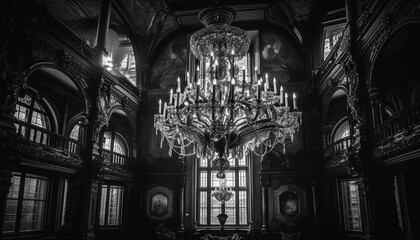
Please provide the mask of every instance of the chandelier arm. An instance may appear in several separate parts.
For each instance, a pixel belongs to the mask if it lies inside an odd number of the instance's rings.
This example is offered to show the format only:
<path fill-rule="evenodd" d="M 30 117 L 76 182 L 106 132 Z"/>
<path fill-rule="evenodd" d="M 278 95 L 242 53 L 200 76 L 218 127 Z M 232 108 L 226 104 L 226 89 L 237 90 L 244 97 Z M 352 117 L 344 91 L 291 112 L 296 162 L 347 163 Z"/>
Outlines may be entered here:
<path fill-rule="evenodd" d="M 183 126 L 181 126 L 181 131 L 185 133 L 190 141 L 192 142 L 196 141 L 201 145 L 203 146 L 204 144 L 204 132 L 202 132 L 201 133 L 200 128 L 187 128 Z M 189 137 L 189 135 L 196 136 L 194 137 Z"/>

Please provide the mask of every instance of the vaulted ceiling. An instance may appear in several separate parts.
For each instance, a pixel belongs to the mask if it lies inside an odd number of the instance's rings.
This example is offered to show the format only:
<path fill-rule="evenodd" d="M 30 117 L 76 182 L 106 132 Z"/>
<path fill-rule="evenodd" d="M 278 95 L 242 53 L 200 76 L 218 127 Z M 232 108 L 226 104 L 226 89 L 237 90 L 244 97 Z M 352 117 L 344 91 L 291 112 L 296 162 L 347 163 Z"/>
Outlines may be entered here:
<path fill-rule="evenodd" d="M 208 1 L 196 0 L 114 0 L 111 18 L 111 28 L 118 33 L 125 34 L 130 37 L 139 36 L 151 37 L 156 41 L 173 31 L 185 28 L 199 28 L 202 26 L 197 17 L 199 11 L 216 3 L 225 4 L 232 6 L 237 10 L 237 15 L 233 24 L 237 24 L 255 22 L 268 22 L 282 26 L 287 31 L 302 41 L 302 32 L 305 27 L 303 23 L 307 22 L 314 14 L 317 10 L 317 0 L 223 0 Z M 101 0 L 35 0 L 39 3 L 45 5 L 49 12 L 55 16 L 71 29 L 79 34 L 89 29 L 95 29 L 101 6 Z"/>

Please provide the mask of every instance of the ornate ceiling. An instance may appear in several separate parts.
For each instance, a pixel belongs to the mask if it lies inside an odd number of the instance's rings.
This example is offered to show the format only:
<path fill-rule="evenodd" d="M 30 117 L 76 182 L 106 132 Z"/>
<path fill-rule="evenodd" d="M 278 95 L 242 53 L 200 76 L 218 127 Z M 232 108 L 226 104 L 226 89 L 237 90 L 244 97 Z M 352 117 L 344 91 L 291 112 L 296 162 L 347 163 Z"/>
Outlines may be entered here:
<path fill-rule="evenodd" d="M 202 9 L 218 2 L 232 6 L 237 10 L 237 14 L 234 24 L 266 21 L 281 25 L 285 28 L 293 32 L 293 24 L 299 29 L 299 23 L 309 19 L 314 13 L 316 0 L 243 0 L 208 1 L 196 0 L 114 0 L 111 21 L 111 27 L 118 33 L 124 33 L 130 36 L 151 36 L 156 40 L 162 36 L 181 28 L 201 27 L 201 23 L 197 20 L 197 13 Z M 77 33 L 83 32 L 88 29 L 95 29 L 101 5 L 101 0 L 36 0 L 39 4 L 44 4 L 48 10 L 70 28 Z"/>

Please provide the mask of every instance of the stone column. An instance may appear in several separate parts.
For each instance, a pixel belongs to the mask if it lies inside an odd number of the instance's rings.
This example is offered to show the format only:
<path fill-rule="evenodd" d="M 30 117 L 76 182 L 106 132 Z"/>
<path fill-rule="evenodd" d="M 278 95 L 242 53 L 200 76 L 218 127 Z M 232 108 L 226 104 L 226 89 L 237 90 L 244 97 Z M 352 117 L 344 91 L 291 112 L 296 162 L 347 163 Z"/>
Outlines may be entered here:
<path fill-rule="evenodd" d="M 269 239 L 269 234 L 268 211 L 268 193 L 269 181 L 269 177 L 266 175 L 260 175 L 260 182 L 262 189 L 262 225 L 261 230 L 263 239 Z"/>
<path fill-rule="evenodd" d="M 184 238 L 185 240 L 185 191 L 186 181 L 185 162 L 185 158 L 182 159 L 183 167 L 183 173 L 182 178 L 180 184 L 180 217 L 179 221 L 180 221 L 178 233 L 179 235 L 179 239 L 183 240 Z"/>

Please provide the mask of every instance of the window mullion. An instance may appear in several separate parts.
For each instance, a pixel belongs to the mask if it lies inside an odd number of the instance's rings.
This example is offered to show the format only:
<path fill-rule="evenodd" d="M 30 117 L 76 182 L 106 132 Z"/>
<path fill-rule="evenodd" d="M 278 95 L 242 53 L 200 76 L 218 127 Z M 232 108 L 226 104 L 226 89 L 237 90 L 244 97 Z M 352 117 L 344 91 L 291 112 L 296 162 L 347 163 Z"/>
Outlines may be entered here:
<path fill-rule="evenodd" d="M 18 199 L 17 210 L 16 214 L 15 227 L 15 233 L 19 233 L 20 231 L 21 221 L 22 207 L 23 203 L 23 199 L 25 180 L 26 175 L 22 173 L 20 176 L 20 181 Z"/>
<path fill-rule="evenodd" d="M 106 201 L 105 207 L 104 211 L 105 209 L 104 225 L 107 226 L 108 224 L 108 213 L 110 192 L 110 185 L 107 185 Z"/>
<path fill-rule="evenodd" d="M 209 160 L 208 160 L 206 172 L 207 172 L 207 225 L 210 225 L 211 223 L 211 207 L 212 209 L 211 200 L 211 192 L 212 188 L 211 183 L 211 169 L 209 169 Z"/>
<path fill-rule="evenodd" d="M 235 200 L 235 206 L 236 220 L 236 224 L 239 225 L 239 168 L 238 166 L 239 162 L 236 158 L 236 165 L 237 167 L 235 169 L 235 184 L 234 188 Z"/>
<path fill-rule="evenodd" d="M 27 121 L 30 125 L 32 121 L 32 117 L 34 108 L 35 101 L 39 98 L 37 96 L 36 99 L 33 97 L 31 99 L 31 103 L 29 107 L 28 119 Z"/>

